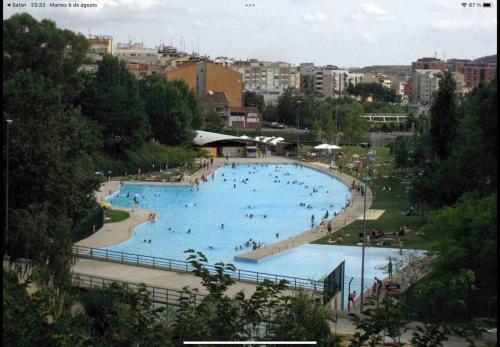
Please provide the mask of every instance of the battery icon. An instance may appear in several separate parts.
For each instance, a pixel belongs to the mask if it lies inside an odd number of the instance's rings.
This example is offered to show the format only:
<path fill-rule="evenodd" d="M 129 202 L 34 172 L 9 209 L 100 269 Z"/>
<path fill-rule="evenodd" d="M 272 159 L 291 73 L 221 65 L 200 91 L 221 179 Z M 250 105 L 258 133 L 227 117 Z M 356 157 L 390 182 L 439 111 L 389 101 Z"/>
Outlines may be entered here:
<path fill-rule="evenodd" d="M 483 7 L 492 7 L 492 3 L 483 3 Z"/>

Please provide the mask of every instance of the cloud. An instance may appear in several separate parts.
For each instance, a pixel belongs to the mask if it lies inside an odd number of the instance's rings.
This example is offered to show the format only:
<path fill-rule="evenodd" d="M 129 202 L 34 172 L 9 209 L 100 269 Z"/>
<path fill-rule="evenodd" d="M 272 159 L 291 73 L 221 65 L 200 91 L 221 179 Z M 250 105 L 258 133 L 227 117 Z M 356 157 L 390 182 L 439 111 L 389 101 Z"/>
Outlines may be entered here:
<path fill-rule="evenodd" d="M 359 22 L 363 22 L 368 18 L 381 22 L 393 20 L 396 18 L 394 16 L 389 14 L 387 10 L 376 4 L 368 1 L 361 2 L 362 12 L 357 14 L 353 15 L 355 21 L 359 23 Z"/>
<path fill-rule="evenodd" d="M 351 15 L 351 17 L 355 22 L 360 23 L 365 21 L 367 17 L 366 16 L 366 15 L 359 13 L 355 13 Z"/>
<path fill-rule="evenodd" d="M 434 0 L 433 6 L 436 6 L 445 9 L 455 9 L 460 7 L 461 9 L 461 2 L 459 2 L 455 0 Z"/>
<path fill-rule="evenodd" d="M 303 18 L 303 21 L 307 23 L 316 22 L 323 22 L 327 20 L 328 19 L 326 15 L 322 13 L 311 14 L 307 13 L 306 13 Z"/>
<path fill-rule="evenodd" d="M 388 15 L 388 13 L 385 9 L 374 3 L 370 2 L 362 2 L 361 5 L 364 11 L 371 14 Z"/>
<path fill-rule="evenodd" d="M 453 31 L 455 30 L 476 28 L 481 29 L 493 29 L 497 27 L 497 20 L 498 19 L 494 18 L 490 20 L 464 20 L 444 19 L 440 19 L 432 23 L 431 26 L 433 28 L 446 31 Z"/>
<path fill-rule="evenodd" d="M 370 33 L 362 33 L 360 36 L 359 41 L 363 44 L 370 45 L 374 45 L 379 44 L 380 41 L 378 36 L 376 34 Z"/>

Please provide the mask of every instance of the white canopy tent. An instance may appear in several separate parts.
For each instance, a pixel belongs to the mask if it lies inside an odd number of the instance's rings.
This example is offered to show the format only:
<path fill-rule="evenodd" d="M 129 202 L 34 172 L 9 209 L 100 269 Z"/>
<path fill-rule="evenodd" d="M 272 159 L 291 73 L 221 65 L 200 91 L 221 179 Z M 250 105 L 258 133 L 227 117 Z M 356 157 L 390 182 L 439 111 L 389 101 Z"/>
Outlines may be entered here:
<path fill-rule="evenodd" d="M 333 149 L 340 149 L 342 148 L 336 145 L 326 144 L 321 144 L 319 145 L 314 147 L 314 149 L 323 150 L 328 150 L 329 152 Z"/>

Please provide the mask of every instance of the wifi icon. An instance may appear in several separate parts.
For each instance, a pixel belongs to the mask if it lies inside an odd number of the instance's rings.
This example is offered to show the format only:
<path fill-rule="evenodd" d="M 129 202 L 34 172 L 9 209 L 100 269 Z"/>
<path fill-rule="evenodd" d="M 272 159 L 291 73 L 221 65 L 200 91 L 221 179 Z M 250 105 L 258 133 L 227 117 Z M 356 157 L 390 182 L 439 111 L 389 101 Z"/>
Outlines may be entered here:
<path fill-rule="evenodd" d="M 467 6 L 467 3 L 461 3 L 462 6 L 465 7 Z"/>

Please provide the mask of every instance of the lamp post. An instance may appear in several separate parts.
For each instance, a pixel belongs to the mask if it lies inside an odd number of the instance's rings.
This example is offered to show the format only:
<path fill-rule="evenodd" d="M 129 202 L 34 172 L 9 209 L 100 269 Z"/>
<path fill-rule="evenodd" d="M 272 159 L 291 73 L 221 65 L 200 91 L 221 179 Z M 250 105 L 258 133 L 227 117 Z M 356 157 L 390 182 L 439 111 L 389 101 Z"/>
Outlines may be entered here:
<path fill-rule="evenodd" d="M 9 132 L 10 126 L 14 120 L 10 119 L 6 119 L 6 174 L 6 195 L 5 200 L 6 198 L 5 229 L 5 252 L 7 255 L 8 235 L 8 228 L 9 224 L 8 220 L 9 212 Z M 6 115 L 8 114 L 3 113 Z"/>
<path fill-rule="evenodd" d="M 323 111 L 322 113 L 323 107 L 323 98 L 319 99 L 321 100 L 320 105 L 320 120 L 321 118 L 320 123 L 320 140 L 322 141 L 323 137 L 322 139 L 323 118 Z"/>
<path fill-rule="evenodd" d="M 298 107 L 297 108 L 297 156 L 299 155 L 300 143 L 300 127 L 299 129 L 300 123 L 300 108 L 301 100 L 298 100 L 297 103 Z"/>
<path fill-rule="evenodd" d="M 364 275 L 365 255 L 365 251 L 366 229 L 366 207 L 367 185 L 367 177 L 365 174 L 364 179 L 364 203 L 363 224 L 363 231 L 362 250 L 362 254 L 361 275 L 361 280 L 360 301 L 360 310 L 362 313 L 364 301 Z"/>

